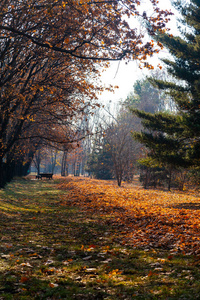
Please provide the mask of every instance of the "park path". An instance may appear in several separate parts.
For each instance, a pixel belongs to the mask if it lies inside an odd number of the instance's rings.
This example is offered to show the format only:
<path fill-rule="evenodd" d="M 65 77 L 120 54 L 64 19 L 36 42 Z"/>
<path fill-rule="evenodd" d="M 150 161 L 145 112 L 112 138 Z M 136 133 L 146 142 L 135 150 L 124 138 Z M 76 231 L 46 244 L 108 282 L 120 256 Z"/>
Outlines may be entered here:
<path fill-rule="evenodd" d="M 156 191 L 146 191 L 138 187 L 126 186 L 120 188 L 116 186 L 114 182 L 99 181 L 80 178 L 70 178 L 64 179 L 56 178 L 52 180 L 44 180 L 40 181 L 27 179 L 16 180 L 9 184 L 4 190 L 0 190 L 0 289 L 0 299 L 92 299 L 155 299 L 159 293 L 159 299 L 180 299 L 181 296 L 193 299 L 199 294 L 199 254 L 184 255 L 184 248 L 175 248 L 170 246 L 170 242 L 166 242 L 165 247 L 159 244 L 155 237 L 158 233 L 155 229 L 160 230 L 164 237 L 173 240 L 185 236 L 185 241 L 188 234 L 194 234 L 193 243 L 197 242 L 197 223 L 188 222 L 191 215 L 199 212 L 197 205 L 197 199 L 188 196 L 190 209 L 186 208 L 174 207 L 186 201 L 185 195 L 178 194 L 177 203 L 173 203 L 176 197 L 168 198 L 168 205 L 164 205 L 165 212 L 160 207 L 167 194 Z M 196 251 L 195 245 L 185 243 L 186 249 L 190 246 L 190 251 Z M 173 228 L 174 234 L 168 236 L 169 229 Z M 179 231 L 179 235 L 175 235 L 175 230 Z"/>

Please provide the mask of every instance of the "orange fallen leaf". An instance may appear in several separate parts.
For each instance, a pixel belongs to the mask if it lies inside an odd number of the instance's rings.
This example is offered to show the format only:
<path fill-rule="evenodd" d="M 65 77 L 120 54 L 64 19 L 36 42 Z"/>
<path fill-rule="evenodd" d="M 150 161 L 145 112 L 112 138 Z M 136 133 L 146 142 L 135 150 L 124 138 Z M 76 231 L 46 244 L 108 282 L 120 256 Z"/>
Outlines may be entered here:
<path fill-rule="evenodd" d="M 150 270 L 149 274 L 148 272 L 148 277 L 150 277 L 154 275 L 154 273 Z"/>
<path fill-rule="evenodd" d="M 199 239 L 200 239 L 199 230 L 200 210 L 194 208 L 199 206 L 199 200 L 191 193 L 184 192 L 184 193 L 177 192 L 171 193 L 164 191 L 139 189 L 125 183 L 120 189 L 111 181 L 107 181 L 85 178 L 74 178 L 70 178 L 58 185 L 58 189 L 67 190 L 66 199 L 66 205 L 68 205 L 68 198 L 70 201 L 70 205 L 80 206 L 83 210 L 93 212 L 91 213 L 101 212 L 100 216 L 104 216 L 104 214 L 111 213 L 114 219 L 108 220 L 108 224 L 114 225 L 117 231 L 123 238 L 120 242 L 121 245 L 131 244 L 135 247 L 149 248 L 156 249 L 162 247 L 169 249 L 169 246 L 174 245 L 173 250 L 176 254 L 178 250 L 186 255 L 191 254 L 198 255 Z M 102 247 L 103 253 L 108 253 L 108 248 Z M 89 245 L 89 252 L 95 245 Z M 168 260 L 173 258 L 170 253 Z M 86 249 L 82 245 L 81 250 Z M 161 261 L 163 264 L 166 260 Z"/>
<path fill-rule="evenodd" d="M 168 260 L 172 260 L 173 256 L 171 255 L 169 255 L 168 258 Z"/>
<path fill-rule="evenodd" d="M 22 278 L 21 276 L 20 282 L 23 283 L 27 282 L 29 279 L 28 277 L 24 276 Z"/>

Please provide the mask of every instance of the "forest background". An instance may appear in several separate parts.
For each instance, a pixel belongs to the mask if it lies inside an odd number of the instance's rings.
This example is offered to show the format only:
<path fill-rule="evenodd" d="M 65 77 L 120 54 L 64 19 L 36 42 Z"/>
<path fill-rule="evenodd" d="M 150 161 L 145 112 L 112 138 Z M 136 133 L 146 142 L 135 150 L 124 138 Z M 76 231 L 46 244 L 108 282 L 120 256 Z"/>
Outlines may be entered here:
<path fill-rule="evenodd" d="M 134 175 L 139 173 L 144 186 L 167 186 L 170 190 L 172 181 L 183 190 L 188 179 L 195 179 L 198 185 L 198 138 L 199 110 L 198 106 L 199 48 L 199 1 L 191 1 L 190 3 L 176 2 L 176 8 L 183 21 L 179 29 L 179 36 L 175 37 L 166 29 L 172 15 L 171 11 L 162 9 L 157 1 L 149 1 L 151 14 L 142 7 L 142 1 L 106 2 L 99 3 L 87 1 L 83 2 L 69 1 L 33 2 L 1 1 L 1 91 L 0 182 L 2 187 L 16 175 L 25 175 L 29 172 L 31 163 L 35 165 L 38 175 L 41 171 L 53 173 L 56 165 L 60 164 L 62 176 L 68 174 L 68 162 L 71 161 L 71 170 L 74 175 L 91 175 L 97 178 L 116 178 L 120 187 L 122 180 L 132 180 Z M 133 91 L 118 108 L 116 114 L 108 107 L 99 107 L 98 95 L 106 89 L 111 91 L 118 87 L 111 86 L 104 88 L 98 79 L 103 69 L 108 69 L 110 61 L 133 60 L 138 61 L 139 68 L 155 69 L 148 58 L 159 52 L 164 46 L 170 51 L 172 58 L 163 60 L 166 66 L 165 70 L 159 63 L 157 71 L 153 72 L 151 79 L 144 79 L 136 82 Z M 128 18 L 138 19 L 140 30 L 137 25 L 127 22 Z M 142 130 L 143 134 L 134 134 L 135 139 L 132 138 L 133 132 Z M 166 82 L 171 76 L 172 82 Z M 72 11 L 75 17 L 71 18 Z M 137 116 L 143 119 L 142 123 Z M 45 164 L 42 168 L 42 159 Z M 162 149 L 167 149 L 166 154 Z"/>

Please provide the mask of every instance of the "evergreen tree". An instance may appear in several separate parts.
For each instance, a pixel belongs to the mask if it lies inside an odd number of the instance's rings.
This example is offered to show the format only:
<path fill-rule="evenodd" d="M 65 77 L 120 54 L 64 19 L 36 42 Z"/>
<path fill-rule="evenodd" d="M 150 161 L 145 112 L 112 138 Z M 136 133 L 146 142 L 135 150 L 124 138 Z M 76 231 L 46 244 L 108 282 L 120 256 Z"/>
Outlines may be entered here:
<path fill-rule="evenodd" d="M 182 7 L 180 2 L 177 7 L 181 14 L 184 27 L 180 32 L 180 36 L 173 36 L 166 34 L 161 34 L 154 37 L 168 49 L 172 58 L 163 60 L 167 68 L 171 80 L 165 81 L 152 79 L 152 83 L 156 85 L 159 89 L 165 90 L 173 99 L 176 106 L 176 111 L 170 113 L 162 112 L 150 113 L 134 109 L 134 114 L 141 118 L 144 129 L 141 133 L 134 133 L 134 137 L 146 146 L 149 150 L 149 160 L 159 163 L 166 166 L 170 169 L 177 167 L 183 167 L 198 166 L 200 161 L 200 0 L 191 0 L 187 6 Z"/>
<path fill-rule="evenodd" d="M 134 89 L 133 92 L 130 92 L 126 99 L 122 104 L 126 107 L 138 108 L 138 109 L 153 113 L 162 109 L 164 104 L 163 98 L 159 90 L 152 85 L 146 77 L 145 79 L 141 80 L 137 80 L 133 86 Z"/>
<path fill-rule="evenodd" d="M 106 140 L 103 140 L 101 147 L 98 148 L 100 149 L 95 149 L 90 155 L 87 164 L 87 171 L 95 177 L 95 178 L 100 179 L 105 179 L 105 180 L 114 178 L 113 177 L 112 171 L 113 169 L 113 164 L 112 159 L 110 153 L 107 148 L 108 148 L 108 146 L 106 142 Z"/>

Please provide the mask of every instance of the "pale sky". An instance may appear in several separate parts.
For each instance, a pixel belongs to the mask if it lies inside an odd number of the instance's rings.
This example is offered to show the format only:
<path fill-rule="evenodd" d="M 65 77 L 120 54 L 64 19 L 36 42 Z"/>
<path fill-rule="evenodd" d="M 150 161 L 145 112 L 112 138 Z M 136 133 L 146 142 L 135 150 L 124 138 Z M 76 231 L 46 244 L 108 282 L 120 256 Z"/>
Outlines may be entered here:
<path fill-rule="evenodd" d="M 138 79 L 142 79 L 143 76 L 144 78 L 144 70 L 140 70 L 138 66 L 138 62 L 134 61 L 132 61 L 127 64 L 123 61 L 119 62 L 112 62 L 109 69 L 106 70 L 103 74 L 101 78 L 102 82 L 106 85 L 110 84 L 114 86 L 119 86 L 119 88 L 115 90 L 115 93 L 109 92 L 105 92 L 100 96 L 100 100 L 104 102 L 105 101 L 106 102 L 110 100 L 114 101 L 115 100 L 117 101 L 121 99 L 125 100 L 127 98 L 126 97 L 133 88 L 133 86 L 134 82 Z"/>
<path fill-rule="evenodd" d="M 150 71 L 145 69 L 141 70 L 138 66 L 140 64 L 136 61 L 131 61 L 126 65 L 124 61 L 119 62 L 111 62 L 110 68 L 102 74 L 101 78 L 103 83 L 108 85 L 110 84 L 114 86 L 116 85 L 120 87 L 118 88 L 114 94 L 109 92 L 104 92 L 99 98 L 101 103 L 105 103 L 110 100 L 114 101 L 125 100 L 127 96 L 133 89 L 134 82 L 138 79 L 142 79 L 146 76 L 150 76 Z M 170 0 L 160 0 L 160 7 L 163 9 L 170 9 L 173 11 Z M 158 54 L 152 58 L 152 64 L 156 67 L 159 62 Z M 176 30 L 176 24 L 175 17 L 172 17 L 175 19 L 170 22 L 170 28 L 172 28 L 172 31 Z M 167 50 L 163 50 L 161 55 L 163 56 L 167 55 Z M 147 0 L 143 0 L 141 5 L 143 4 L 146 9 L 146 4 Z"/>

